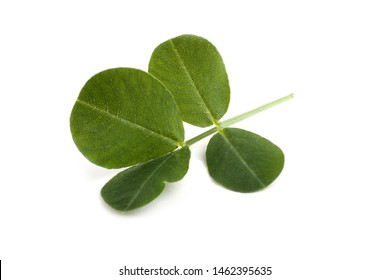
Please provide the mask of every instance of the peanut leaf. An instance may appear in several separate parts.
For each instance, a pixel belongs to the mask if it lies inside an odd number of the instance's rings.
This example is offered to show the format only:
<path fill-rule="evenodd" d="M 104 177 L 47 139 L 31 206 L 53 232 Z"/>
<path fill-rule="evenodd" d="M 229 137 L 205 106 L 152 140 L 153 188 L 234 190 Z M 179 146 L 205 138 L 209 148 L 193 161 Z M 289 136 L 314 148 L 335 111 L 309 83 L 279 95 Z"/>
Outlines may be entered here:
<path fill-rule="evenodd" d="M 207 147 L 206 157 L 209 173 L 215 181 L 236 192 L 254 192 L 267 187 L 278 177 L 284 167 L 284 155 L 280 148 L 268 140 L 251 132 L 235 128 L 227 128 L 231 125 L 292 98 L 293 93 L 226 120 L 220 121 L 228 109 L 230 98 L 229 81 L 222 58 L 215 46 L 205 39 L 194 35 L 183 35 L 171 39 L 157 46 L 152 55 L 149 64 L 149 73 L 133 68 L 116 68 L 103 71 L 90 78 L 81 90 L 70 116 L 71 133 L 76 146 L 87 159 L 96 164 L 108 168 L 130 167 L 119 173 L 106 183 L 101 190 L 102 199 L 113 208 L 120 211 L 127 211 L 141 207 L 153 201 L 164 190 L 166 182 L 175 182 L 183 178 L 187 172 L 191 155 L 190 146 L 214 133 Z M 183 121 L 202 127 L 213 125 L 210 129 L 184 142 L 184 134 Z"/>
<path fill-rule="evenodd" d="M 154 50 L 149 63 L 149 72 L 163 82 L 173 95 L 178 107 L 183 120 L 191 124 L 202 127 L 210 126 L 217 122 L 226 113 L 230 99 L 230 90 L 228 78 L 222 58 L 215 46 L 205 39 L 194 35 L 182 35 L 169 40 L 161 44 Z"/>
<path fill-rule="evenodd" d="M 264 188 L 271 184 L 280 174 L 284 165 L 284 155 L 281 149 L 268 140 L 254 133 L 245 130 L 234 128 L 224 128 L 212 137 L 207 148 L 206 154 L 208 169 L 210 174 L 213 179 L 228 189 L 238 192 L 254 192 Z"/>
<path fill-rule="evenodd" d="M 95 164 L 108 168 L 117 168 L 124 167 L 147 161 L 164 155 L 178 148 L 178 142 L 184 141 L 184 133 L 183 124 L 173 97 L 160 81 L 144 71 L 130 68 L 116 68 L 103 71 L 92 77 L 83 87 L 73 108 L 70 119 L 70 123 L 73 139 L 78 148 L 85 157 Z"/>
<path fill-rule="evenodd" d="M 175 182 L 183 178 L 188 169 L 190 156 L 190 151 L 188 147 L 185 147 L 161 157 L 129 168 L 119 173 L 110 180 L 101 190 L 101 194 L 105 202 L 115 209 L 122 211 L 130 210 L 141 207 L 155 199 L 162 192 L 165 187 L 165 182 Z"/>

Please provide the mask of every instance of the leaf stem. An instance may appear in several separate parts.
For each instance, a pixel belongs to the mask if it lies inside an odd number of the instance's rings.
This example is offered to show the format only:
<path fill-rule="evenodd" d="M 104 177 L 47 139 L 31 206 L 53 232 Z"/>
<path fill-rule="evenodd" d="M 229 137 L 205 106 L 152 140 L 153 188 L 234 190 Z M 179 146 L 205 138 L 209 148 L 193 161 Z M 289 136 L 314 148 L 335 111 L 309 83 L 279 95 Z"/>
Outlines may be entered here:
<path fill-rule="evenodd" d="M 218 127 L 214 127 L 197 136 L 193 138 L 192 138 L 185 142 L 185 146 L 189 146 L 199 141 L 208 136 L 213 134 L 218 131 Z"/>
<path fill-rule="evenodd" d="M 215 133 L 222 129 L 238 122 L 254 115 L 260 112 L 275 106 L 286 101 L 291 99 L 294 97 L 294 93 L 292 93 L 288 95 L 273 101 L 261 106 L 244 113 L 224 121 L 220 122 L 219 124 L 212 128 L 199 135 L 192 138 L 185 142 L 180 146 L 190 146 L 206 137 Z"/>
<path fill-rule="evenodd" d="M 247 118 L 260 112 L 275 106 L 286 101 L 291 99 L 294 97 L 294 93 L 292 93 L 288 95 L 273 101 L 261 106 L 244 113 L 224 121 L 220 122 L 220 127 L 222 128 L 227 127 L 231 125 Z"/>

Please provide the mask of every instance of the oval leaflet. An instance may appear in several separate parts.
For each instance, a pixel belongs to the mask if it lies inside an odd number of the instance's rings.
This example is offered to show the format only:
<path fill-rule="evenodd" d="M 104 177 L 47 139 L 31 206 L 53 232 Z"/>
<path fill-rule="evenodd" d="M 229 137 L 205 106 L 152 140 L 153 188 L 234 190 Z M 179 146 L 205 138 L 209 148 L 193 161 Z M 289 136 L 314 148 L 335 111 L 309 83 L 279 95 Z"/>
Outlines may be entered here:
<path fill-rule="evenodd" d="M 163 82 L 173 95 L 180 111 L 183 120 L 191 124 L 202 127 L 210 126 L 217 123 L 227 111 L 230 99 L 230 90 L 228 76 L 221 56 L 215 46 L 205 39 L 201 37 L 192 35 L 182 35 L 171 39 L 161 44 L 154 50 L 149 63 L 149 72 Z"/>
<path fill-rule="evenodd" d="M 208 169 L 211 177 L 228 189 L 239 192 L 254 192 L 264 188 L 271 184 L 280 174 L 284 165 L 284 155 L 281 149 L 268 140 L 254 133 L 245 130 L 234 128 L 225 128 L 214 135 L 209 142 L 206 153 Z"/>
<path fill-rule="evenodd" d="M 101 190 L 101 194 L 106 203 L 115 209 L 122 211 L 126 211 L 141 207 L 155 199 L 165 188 L 165 182 L 175 182 L 181 180 L 187 172 L 189 164 L 190 155 L 190 151 L 188 147 L 184 147 L 157 159 L 131 167 L 119 173 L 110 180 Z"/>
<path fill-rule="evenodd" d="M 184 131 L 183 124 L 173 97 L 160 81 L 144 71 L 131 68 L 115 68 L 98 73 L 89 80 L 82 89 L 71 113 L 70 123 L 73 139 L 79 149 L 87 159 L 96 164 L 108 168 L 117 168 L 129 166 L 159 157 L 172 151 L 178 147 L 178 142 L 184 141 Z"/>

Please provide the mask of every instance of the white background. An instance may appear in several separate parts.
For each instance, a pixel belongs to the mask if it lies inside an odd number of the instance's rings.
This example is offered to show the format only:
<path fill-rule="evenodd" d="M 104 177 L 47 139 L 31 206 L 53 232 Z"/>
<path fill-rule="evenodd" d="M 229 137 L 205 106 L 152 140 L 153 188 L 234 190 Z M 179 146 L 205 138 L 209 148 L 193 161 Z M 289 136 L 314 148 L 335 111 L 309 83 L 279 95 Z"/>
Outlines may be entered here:
<path fill-rule="evenodd" d="M 1 96 L 0 197 L 0 255 L 3 279 L 163 279 L 156 277 L 119 277 L 118 270 L 124 266 L 200 268 L 211 270 L 213 266 L 272 266 L 274 274 L 266 279 L 390 279 L 389 215 L 390 211 L 389 146 L 390 43 L 389 39 L 390 11 L 385 1 L 164 1 L 2 1 L 0 5 L 0 92 Z M 185 32 L 208 38 L 219 50 L 225 62 L 231 85 L 231 103 L 225 119 L 293 92 L 294 99 L 235 125 L 269 138 L 284 150 L 286 158 L 285 170 L 269 189 L 253 194 L 240 194 L 229 191 L 214 183 L 208 174 L 204 156 L 208 139 L 193 146 L 189 172 L 181 182 L 167 185 L 166 191 L 148 206 L 127 214 L 112 211 L 100 198 L 100 189 L 117 171 L 100 168 L 87 161 L 73 143 L 69 128 L 70 112 L 83 84 L 94 74 L 108 68 L 123 66 L 146 70 L 150 55 L 157 44 Z M 255 277 L 220 277 L 204 276 L 191 279 L 255 279 Z M 204 130 L 186 126 L 187 139 Z M 188 279 L 184 276 L 163 278 Z"/>

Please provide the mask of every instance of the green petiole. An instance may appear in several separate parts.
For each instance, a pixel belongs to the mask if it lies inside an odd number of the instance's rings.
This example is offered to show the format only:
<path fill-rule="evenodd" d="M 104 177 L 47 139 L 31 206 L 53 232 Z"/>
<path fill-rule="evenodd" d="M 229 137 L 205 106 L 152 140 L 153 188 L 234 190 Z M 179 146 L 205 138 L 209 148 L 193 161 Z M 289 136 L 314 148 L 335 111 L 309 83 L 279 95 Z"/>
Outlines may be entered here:
<path fill-rule="evenodd" d="M 190 146 L 203 139 L 215 133 L 219 130 L 229 126 L 245 119 L 265 110 L 266 110 L 275 106 L 291 99 L 294 97 L 294 93 L 292 93 L 288 95 L 268 103 L 256 108 L 244 113 L 234 117 L 226 120 L 219 123 L 219 127 L 217 125 L 201 134 L 194 137 L 183 143 L 179 143 L 182 144 L 179 146 Z"/>

